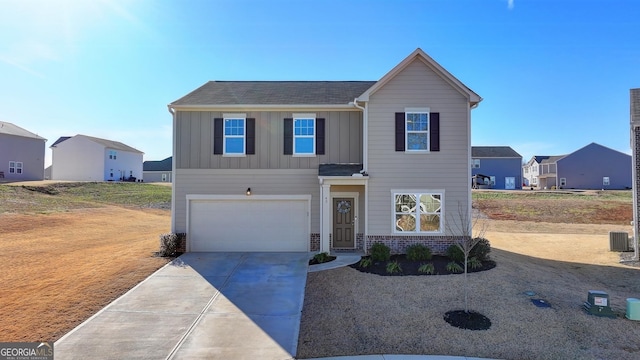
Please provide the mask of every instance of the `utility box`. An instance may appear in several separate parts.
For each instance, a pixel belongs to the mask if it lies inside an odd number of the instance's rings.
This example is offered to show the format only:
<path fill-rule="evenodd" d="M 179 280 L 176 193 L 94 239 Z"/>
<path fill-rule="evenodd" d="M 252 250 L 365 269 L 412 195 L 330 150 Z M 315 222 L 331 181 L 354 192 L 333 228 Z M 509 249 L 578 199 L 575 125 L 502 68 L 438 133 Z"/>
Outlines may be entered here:
<path fill-rule="evenodd" d="M 629 240 L 629 236 L 627 232 L 621 232 L 609 231 L 610 243 L 610 251 L 625 252 L 630 250 L 629 245 L 630 241 Z"/>
<path fill-rule="evenodd" d="M 640 299 L 634 298 L 627 298 L 626 301 L 627 301 L 626 314 L 626 318 L 633 320 L 640 321 Z"/>
<path fill-rule="evenodd" d="M 594 290 L 590 290 L 588 293 L 588 297 L 587 302 L 584 303 L 583 307 L 588 314 L 599 316 L 614 318 L 616 317 L 615 313 L 611 309 L 609 303 L 609 296 L 606 292 Z"/>

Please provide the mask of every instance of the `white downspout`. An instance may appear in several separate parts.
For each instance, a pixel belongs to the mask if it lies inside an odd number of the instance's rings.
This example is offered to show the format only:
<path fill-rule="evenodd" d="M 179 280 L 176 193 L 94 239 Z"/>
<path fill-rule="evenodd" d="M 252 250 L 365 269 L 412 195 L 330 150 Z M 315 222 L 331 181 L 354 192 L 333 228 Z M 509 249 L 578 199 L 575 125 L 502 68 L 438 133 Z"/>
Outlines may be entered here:
<path fill-rule="evenodd" d="M 363 166 L 362 173 L 368 174 L 368 102 L 365 102 L 364 107 L 357 105 L 358 100 L 356 97 L 353 102 L 353 106 L 363 111 L 363 129 L 362 127 L 363 137 L 362 152 L 363 158 Z M 369 211 L 368 181 L 364 186 L 364 225 L 365 223 L 363 238 L 363 245 L 365 254 L 367 254 L 368 244 L 368 227 L 369 223 L 368 219 Z"/>
<path fill-rule="evenodd" d="M 174 109 L 172 109 L 170 105 L 167 105 L 168 109 L 172 116 L 172 169 L 171 182 L 172 186 L 171 205 L 171 233 L 176 233 L 176 220 L 175 216 L 176 196 L 176 188 L 175 184 L 176 170 L 176 164 L 177 160 L 176 155 L 176 131 L 177 127 L 176 120 L 176 113 Z"/>

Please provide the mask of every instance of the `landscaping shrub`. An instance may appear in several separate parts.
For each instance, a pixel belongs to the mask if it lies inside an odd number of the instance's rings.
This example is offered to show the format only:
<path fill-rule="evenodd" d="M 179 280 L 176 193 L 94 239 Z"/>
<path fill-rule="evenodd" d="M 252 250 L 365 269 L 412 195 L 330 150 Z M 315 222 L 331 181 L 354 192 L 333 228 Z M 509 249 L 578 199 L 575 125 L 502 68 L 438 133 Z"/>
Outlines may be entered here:
<path fill-rule="evenodd" d="M 322 253 L 315 254 L 313 258 L 317 264 L 319 264 L 327 262 L 331 260 L 331 258 L 327 252 L 322 252 Z"/>
<path fill-rule="evenodd" d="M 446 268 L 447 270 L 453 273 L 460 273 L 464 271 L 463 267 L 456 262 L 454 261 L 447 263 Z"/>
<path fill-rule="evenodd" d="M 399 262 L 395 261 L 391 262 L 389 262 L 386 266 L 386 271 L 391 274 L 397 273 L 401 273 L 402 272 L 402 268 Z"/>
<path fill-rule="evenodd" d="M 430 249 L 426 246 L 421 244 L 414 244 L 407 247 L 406 251 L 406 255 L 407 259 L 414 261 L 418 261 L 429 260 L 432 258 L 432 253 Z"/>
<path fill-rule="evenodd" d="M 373 261 L 386 261 L 390 259 L 390 248 L 387 246 L 381 243 L 374 243 L 371 247 L 371 257 Z"/>
<path fill-rule="evenodd" d="M 453 261 L 463 263 L 464 261 L 464 253 L 457 245 L 453 244 L 448 247 L 446 251 L 446 256 Z"/>
<path fill-rule="evenodd" d="M 470 257 L 474 257 L 481 261 L 485 261 L 489 259 L 489 255 L 491 248 L 489 240 L 485 238 L 477 238 L 473 240 L 478 240 L 477 244 L 473 247 L 470 253 Z"/>
<path fill-rule="evenodd" d="M 372 259 L 369 257 L 362 257 L 359 263 L 359 266 L 363 268 L 365 268 L 369 267 L 372 263 Z"/>
<path fill-rule="evenodd" d="M 158 252 L 158 256 L 165 257 L 169 257 L 176 256 L 179 248 L 186 235 L 181 233 L 180 234 L 170 233 L 160 234 L 160 248 Z"/>
<path fill-rule="evenodd" d="M 478 259 L 475 257 L 470 257 L 467 264 L 469 268 L 473 269 L 477 269 L 482 267 L 482 262 Z"/>
<path fill-rule="evenodd" d="M 421 264 L 418 270 L 421 273 L 432 275 L 435 273 L 435 269 L 434 265 L 430 263 L 425 263 L 427 264 Z"/>

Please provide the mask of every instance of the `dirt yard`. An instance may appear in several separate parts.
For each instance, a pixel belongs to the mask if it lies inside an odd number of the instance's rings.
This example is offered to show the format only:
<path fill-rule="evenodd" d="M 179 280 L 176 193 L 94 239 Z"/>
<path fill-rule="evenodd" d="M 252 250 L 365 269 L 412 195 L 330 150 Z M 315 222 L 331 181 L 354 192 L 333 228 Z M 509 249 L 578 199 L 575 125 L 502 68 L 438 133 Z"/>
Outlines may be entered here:
<path fill-rule="evenodd" d="M 168 260 L 152 256 L 158 249 L 158 235 L 170 231 L 170 212 L 165 210 L 141 209 L 130 209 L 112 206 L 91 209 L 81 209 L 44 214 L 0 214 L 0 251 L 3 260 L 3 270 L 0 276 L 0 341 L 55 341 L 76 326 L 165 264 Z"/>

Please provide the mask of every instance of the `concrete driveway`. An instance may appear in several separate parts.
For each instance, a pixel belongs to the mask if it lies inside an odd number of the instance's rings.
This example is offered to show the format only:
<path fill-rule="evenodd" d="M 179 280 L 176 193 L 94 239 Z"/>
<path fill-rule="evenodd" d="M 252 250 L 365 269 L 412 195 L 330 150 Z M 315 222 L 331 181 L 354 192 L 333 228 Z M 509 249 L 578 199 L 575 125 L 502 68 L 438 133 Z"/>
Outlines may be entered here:
<path fill-rule="evenodd" d="M 55 359 L 86 359 L 90 358 L 119 359 L 293 359 L 296 353 L 309 257 L 308 253 L 187 253 L 164 267 L 56 342 L 54 347 Z"/>

